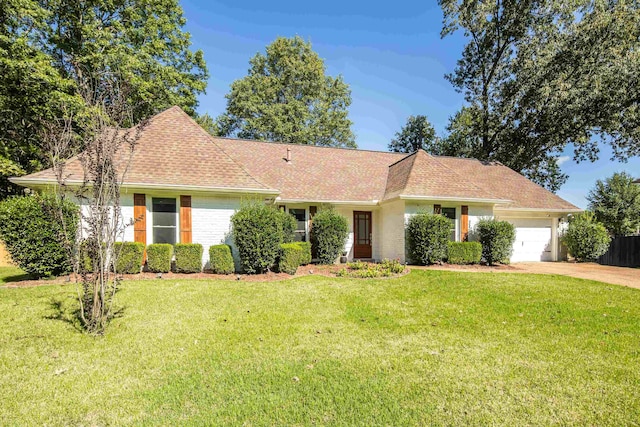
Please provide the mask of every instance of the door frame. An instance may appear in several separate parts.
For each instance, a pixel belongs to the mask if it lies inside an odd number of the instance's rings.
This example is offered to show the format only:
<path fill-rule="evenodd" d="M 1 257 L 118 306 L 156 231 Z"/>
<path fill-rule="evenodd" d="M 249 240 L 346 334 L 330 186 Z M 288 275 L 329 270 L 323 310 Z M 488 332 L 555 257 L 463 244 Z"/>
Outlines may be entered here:
<path fill-rule="evenodd" d="M 353 211 L 353 231 L 354 235 L 353 244 L 353 255 L 354 259 L 368 259 L 372 258 L 372 237 L 373 233 L 372 226 L 372 211 Z M 358 234 L 359 228 L 357 224 L 356 217 L 359 214 L 364 214 L 368 216 L 368 222 L 369 236 L 366 236 L 369 244 L 358 244 Z"/>

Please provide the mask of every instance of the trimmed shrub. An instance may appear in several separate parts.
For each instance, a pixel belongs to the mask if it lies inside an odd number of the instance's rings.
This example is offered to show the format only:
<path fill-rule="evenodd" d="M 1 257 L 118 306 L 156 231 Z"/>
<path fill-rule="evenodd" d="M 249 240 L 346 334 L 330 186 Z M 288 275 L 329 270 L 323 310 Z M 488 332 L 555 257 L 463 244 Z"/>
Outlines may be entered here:
<path fill-rule="evenodd" d="M 301 254 L 300 265 L 305 265 L 310 264 L 312 260 L 311 243 L 309 242 L 294 242 L 300 247 L 302 251 Z"/>
<path fill-rule="evenodd" d="M 476 226 L 476 233 L 482 246 L 482 256 L 489 265 L 493 265 L 497 263 L 509 263 L 512 252 L 515 239 L 515 229 L 514 225 L 506 221 L 500 221 L 493 219 L 481 219 Z"/>
<path fill-rule="evenodd" d="M 209 250 L 210 266 L 213 273 L 220 274 L 232 274 L 235 270 L 234 262 L 230 246 L 225 244 L 216 245 L 210 246 Z"/>
<path fill-rule="evenodd" d="M 337 258 L 343 251 L 349 231 L 347 219 L 331 209 L 320 210 L 314 217 L 312 225 L 311 236 L 312 244 L 321 264 L 333 264 Z"/>
<path fill-rule="evenodd" d="M 268 206 L 258 200 L 252 202 L 244 203 L 241 207 L 231 218 L 234 242 L 238 250 L 243 271 L 247 273 L 262 273 L 273 267 L 276 263 L 282 241 L 282 231 L 283 217 L 275 207 Z"/>
<path fill-rule="evenodd" d="M 117 262 L 115 266 L 115 272 L 121 274 L 135 274 L 140 273 L 143 260 L 144 251 L 145 247 L 143 243 L 139 242 L 116 242 L 114 245 L 114 251 L 117 255 Z"/>
<path fill-rule="evenodd" d="M 611 239 L 605 227 L 594 219 L 593 215 L 589 212 L 585 212 L 584 214 L 575 216 L 569 220 L 569 224 L 562 238 L 562 242 L 566 245 L 569 253 L 578 261 L 594 260 L 605 253 L 608 250 Z"/>
<path fill-rule="evenodd" d="M 277 214 L 276 217 L 280 231 L 281 235 L 281 243 L 290 243 L 294 241 L 295 235 L 295 231 L 297 227 L 297 222 L 295 218 L 290 214 L 284 211 L 285 210 L 276 209 Z"/>
<path fill-rule="evenodd" d="M 76 238 L 79 216 L 79 211 L 77 206 L 69 201 L 61 201 L 53 195 L 46 194 L 42 195 L 33 195 L 12 197 L 0 202 L 0 238 L 4 243 L 12 259 L 21 269 L 37 277 L 44 277 L 55 276 L 72 271 L 71 249 Z M 64 224 L 60 221 L 57 212 L 63 212 Z"/>
<path fill-rule="evenodd" d="M 478 242 L 450 242 L 448 244 L 448 255 L 447 259 L 450 264 L 477 264 L 481 261 L 482 255 L 482 245 Z"/>
<path fill-rule="evenodd" d="M 445 217 L 439 214 L 419 213 L 410 217 L 407 227 L 407 243 L 410 260 L 414 263 L 425 265 L 441 262 L 447 257 L 449 237 L 451 232 L 451 222 Z"/>
<path fill-rule="evenodd" d="M 147 267 L 151 272 L 164 273 L 171 271 L 171 264 L 173 253 L 173 245 L 164 243 L 166 244 L 152 244 L 147 246 Z"/>
<path fill-rule="evenodd" d="M 285 243 L 280 245 L 280 254 L 278 260 L 278 271 L 293 275 L 295 274 L 300 264 L 301 259 L 304 257 L 304 252 L 302 248 L 299 244 L 295 243 Z"/>
<path fill-rule="evenodd" d="M 202 263 L 203 247 L 201 244 L 193 243 L 178 243 L 174 245 L 175 263 L 175 272 L 180 273 L 197 273 L 202 271 Z"/>

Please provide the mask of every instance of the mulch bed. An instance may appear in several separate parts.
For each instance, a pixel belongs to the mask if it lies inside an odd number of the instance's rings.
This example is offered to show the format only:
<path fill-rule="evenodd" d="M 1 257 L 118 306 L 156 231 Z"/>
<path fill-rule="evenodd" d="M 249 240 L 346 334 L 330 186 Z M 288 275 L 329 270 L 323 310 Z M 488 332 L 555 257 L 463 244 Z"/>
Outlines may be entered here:
<path fill-rule="evenodd" d="M 322 265 L 311 264 L 299 267 L 295 275 L 271 272 L 264 274 L 238 274 L 222 275 L 205 272 L 189 274 L 181 273 L 162 273 L 161 280 L 220 280 L 254 282 L 266 282 L 284 280 L 310 275 L 316 275 L 328 277 L 336 277 L 336 273 L 345 267 L 345 264 L 333 265 Z M 511 265 L 488 266 L 484 265 L 464 265 L 442 264 L 429 266 L 410 266 L 409 269 L 441 270 L 458 271 L 487 272 L 498 271 L 502 272 L 509 271 L 517 272 L 521 269 Z M 53 285 L 75 284 L 76 280 L 72 274 L 49 279 L 16 281 L 7 283 L 0 288 L 17 288 Z M 160 278 L 157 273 L 143 272 L 139 274 L 123 275 L 124 280 L 156 280 Z M 406 272 L 394 277 L 398 277 L 408 273 Z"/>

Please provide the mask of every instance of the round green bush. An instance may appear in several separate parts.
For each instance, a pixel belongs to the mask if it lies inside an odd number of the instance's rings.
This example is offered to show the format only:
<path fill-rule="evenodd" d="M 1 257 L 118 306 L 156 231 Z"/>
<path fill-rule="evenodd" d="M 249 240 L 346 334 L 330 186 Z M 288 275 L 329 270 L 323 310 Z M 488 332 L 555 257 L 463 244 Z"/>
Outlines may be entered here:
<path fill-rule="evenodd" d="M 122 274 L 136 274 L 140 273 L 143 261 L 145 245 L 140 242 L 114 242 L 114 251 L 117 257 L 117 260 L 115 266 L 115 272 Z"/>
<path fill-rule="evenodd" d="M 605 227 L 600 223 L 595 221 L 589 213 L 577 216 L 571 219 L 567 228 L 562 238 L 563 243 L 567 246 L 568 252 L 578 261 L 594 260 L 601 256 L 608 250 L 611 239 Z"/>
<path fill-rule="evenodd" d="M 493 265 L 497 263 L 509 263 L 513 249 L 513 245 L 515 240 L 515 226 L 507 221 L 500 221 L 493 219 L 481 219 L 476 226 L 476 231 L 479 240 L 482 246 L 482 256 L 489 265 Z"/>
<path fill-rule="evenodd" d="M 406 231 L 408 251 L 411 261 L 418 264 L 427 265 L 440 262 L 447 257 L 449 237 L 451 232 L 451 223 L 447 218 L 441 215 L 436 215 L 428 213 L 419 213 L 410 217 Z"/>
<path fill-rule="evenodd" d="M 246 202 L 231 218 L 233 233 L 233 239 L 239 254 L 243 271 L 250 274 L 266 272 L 274 266 L 280 251 L 280 245 L 283 240 L 283 217 L 278 210 L 259 201 Z"/>
<path fill-rule="evenodd" d="M 59 275 L 72 271 L 71 249 L 75 242 L 79 218 L 79 208 L 71 202 L 66 200 L 62 201 L 53 195 L 47 194 L 41 195 L 33 195 L 12 197 L 0 202 L 0 238 L 5 244 L 7 250 L 15 263 L 26 272 L 38 277 L 46 277 Z"/>
<path fill-rule="evenodd" d="M 320 210 L 314 217 L 312 223 L 311 236 L 312 244 L 317 254 L 318 259 L 321 264 L 333 264 L 344 249 L 345 243 L 348 236 L 349 230 L 347 219 L 331 209 Z"/>

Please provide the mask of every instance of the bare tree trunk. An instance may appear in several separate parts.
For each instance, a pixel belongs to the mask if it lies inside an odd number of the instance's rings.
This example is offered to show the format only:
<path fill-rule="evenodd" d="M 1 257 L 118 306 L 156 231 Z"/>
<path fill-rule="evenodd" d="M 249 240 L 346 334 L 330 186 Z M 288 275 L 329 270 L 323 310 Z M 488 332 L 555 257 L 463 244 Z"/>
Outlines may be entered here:
<path fill-rule="evenodd" d="M 131 108 L 128 103 L 127 90 L 119 84 L 120 80 L 115 75 L 106 73 L 87 81 L 79 82 L 78 86 L 90 116 L 83 129 L 77 129 L 73 114 L 68 114 L 57 123 L 47 127 L 46 141 L 58 183 L 57 193 L 61 198 L 71 193 L 80 204 L 80 230 L 78 239 L 66 243 L 73 258 L 74 272 L 80 276 L 79 299 L 79 317 L 86 331 L 93 334 L 102 334 L 113 314 L 113 302 L 119 283 L 116 266 L 119 254 L 115 249 L 115 243 L 123 238 L 124 229 L 131 224 L 124 223 L 120 203 L 120 188 L 127 171 L 136 143 L 145 124 L 126 129 L 123 124 L 132 122 Z M 67 185 L 64 158 L 74 151 L 71 147 L 81 147 L 82 151 L 78 156 L 83 170 L 82 184 L 78 186 Z"/>

